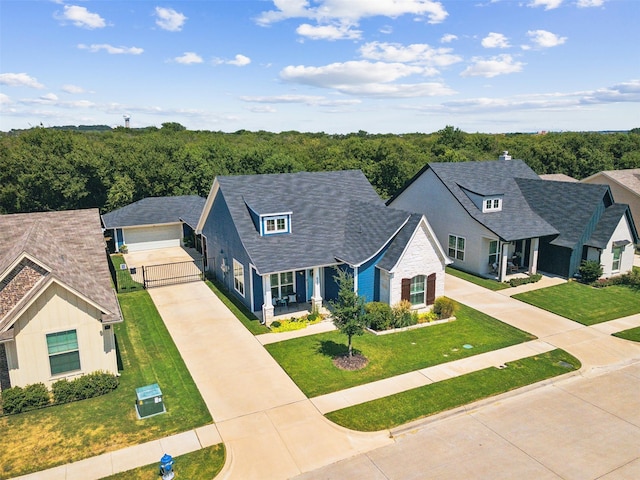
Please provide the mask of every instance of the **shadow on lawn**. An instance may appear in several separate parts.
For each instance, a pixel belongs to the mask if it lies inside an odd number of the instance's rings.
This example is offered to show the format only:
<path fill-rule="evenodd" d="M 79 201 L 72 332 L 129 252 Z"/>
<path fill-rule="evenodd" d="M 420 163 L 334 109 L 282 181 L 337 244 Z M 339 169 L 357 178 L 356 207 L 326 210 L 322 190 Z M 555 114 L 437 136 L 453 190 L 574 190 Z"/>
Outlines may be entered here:
<path fill-rule="evenodd" d="M 331 340 L 324 340 L 319 342 L 318 349 L 317 351 L 323 355 L 333 358 L 342 357 L 348 355 L 348 346 L 345 344 L 335 342 Z M 360 354 L 361 352 L 353 347 L 353 355 Z"/>

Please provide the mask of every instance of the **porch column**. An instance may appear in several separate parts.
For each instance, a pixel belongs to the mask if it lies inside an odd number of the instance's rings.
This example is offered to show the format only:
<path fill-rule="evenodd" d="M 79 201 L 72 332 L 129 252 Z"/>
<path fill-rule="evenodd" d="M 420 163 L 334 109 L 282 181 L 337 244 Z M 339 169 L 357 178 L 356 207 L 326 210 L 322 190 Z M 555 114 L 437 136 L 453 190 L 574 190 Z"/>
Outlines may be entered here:
<path fill-rule="evenodd" d="M 319 311 L 322 305 L 322 301 L 320 283 L 320 269 L 317 267 L 313 267 L 313 292 L 311 300 L 312 311 Z"/>
<path fill-rule="evenodd" d="M 539 244 L 539 238 L 537 237 L 531 240 L 530 250 L 529 255 L 529 275 L 533 275 L 537 273 L 538 254 Z"/>
<path fill-rule="evenodd" d="M 273 321 L 274 315 L 274 308 L 272 300 L 271 287 L 270 278 L 272 277 L 268 274 L 262 276 L 263 292 L 263 301 L 262 312 L 263 318 L 262 323 L 269 325 Z"/>
<path fill-rule="evenodd" d="M 502 248 L 499 275 L 498 279 L 501 283 L 505 280 L 506 276 L 508 261 L 508 255 L 509 243 L 502 243 Z"/>

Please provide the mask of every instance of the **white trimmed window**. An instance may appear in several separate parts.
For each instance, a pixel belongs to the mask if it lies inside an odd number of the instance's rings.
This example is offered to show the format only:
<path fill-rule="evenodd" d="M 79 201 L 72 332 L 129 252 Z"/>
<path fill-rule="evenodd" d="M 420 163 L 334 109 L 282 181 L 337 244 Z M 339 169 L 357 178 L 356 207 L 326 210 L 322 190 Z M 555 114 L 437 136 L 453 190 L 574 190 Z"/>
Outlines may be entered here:
<path fill-rule="evenodd" d="M 265 230 L 264 234 L 268 235 L 278 233 L 285 233 L 289 231 L 288 224 L 288 216 L 278 216 L 276 217 L 270 217 L 265 219 Z"/>
<path fill-rule="evenodd" d="M 502 209 L 502 200 L 499 198 L 488 198 L 484 200 L 483 207 L 483 212 L 488 212 L 501 211 Z"/>
<path fill-rule="evenodd" d="M 410 291 L 410 296 L 409 300 L 412 305 L 420 305 L 425 303 L 425 275 L 418 275 L 411 278 Z"/>
<path fill-rule="evenodd" d="M 493 266 L 494 265 L 498 265 L 499 261 L 498 240 L 494 240 L 489 242 L 489 249 L 488 264 Z"/>
<path fill-rule="evenodd" d="M 453 259 L 464 261 L 464 257 L 465 245 L 466 241 L 464 237 L 453 235 L 449 235 L 448 250 L 448 255 Z"/>
<path fill-rule="evenodd" d="M 614 247 L 613 249 L 613 253 L 612 272 L 616 272 L 620 270 L 621 259 L 623 248 L 624 247 Z"/>
<path fill-rule="evenodd" d="M 291 272 L 284 272 L 277 274 L 271 274 L 270 278 L 272 298 L 276 299 L 289 297 L 287 296 L 295 293 L 294 282 L 294 272 L 290 271 Z"/>
<path fill-rule="evenodd" d="M 81 369 L 76 329 L 48 334 L 47 333 L 46 338 L 50 365 L 51 375 L 56 375 L 79 370 Z"/>
<path fill-rule="evenodd" d="M 244 270 L 243 265 L 239 262 L 233 258 L 234 289 L 239 293 L 244 296 Z"/>

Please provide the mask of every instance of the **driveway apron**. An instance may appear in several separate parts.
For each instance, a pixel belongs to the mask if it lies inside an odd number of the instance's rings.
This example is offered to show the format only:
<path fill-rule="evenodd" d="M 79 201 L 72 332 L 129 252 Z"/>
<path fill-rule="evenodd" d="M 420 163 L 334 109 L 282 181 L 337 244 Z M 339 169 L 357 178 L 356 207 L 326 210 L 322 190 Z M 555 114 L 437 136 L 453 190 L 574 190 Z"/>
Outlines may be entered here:
<path fill-rule="evenodd" d="M 227 462 L 219 478 L 256 479 L 284 479 L 393 442 L 385 432 L 365 434 L 343 429 L 325 419 L 257 340 L 235 317 L 208 287 L 203 281 L 151 289 L 149 292 L 207 405 L 227 450 Z"/>

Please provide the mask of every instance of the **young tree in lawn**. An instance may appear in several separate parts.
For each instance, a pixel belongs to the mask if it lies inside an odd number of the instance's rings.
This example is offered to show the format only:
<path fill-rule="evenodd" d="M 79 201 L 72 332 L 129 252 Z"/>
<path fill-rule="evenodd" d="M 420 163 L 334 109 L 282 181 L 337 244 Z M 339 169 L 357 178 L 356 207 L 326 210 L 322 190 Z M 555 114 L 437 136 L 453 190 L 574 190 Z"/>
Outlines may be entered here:
<path fill-rule="evenodd" d="M 334 278 L 339 285 L 338 300 L 330 302 L 333 308 L 333 322 L 337 329 L 348 337 L 348 356 L 352 357 L 353 353 L 352 346 L 352 336 L 363 335 L 366 325 L 366 316 L 364 306 L 364 298 L 359 296 L 354 290 L 354 281 L 352 275 L 344 271 L 338 269 Z"/>

